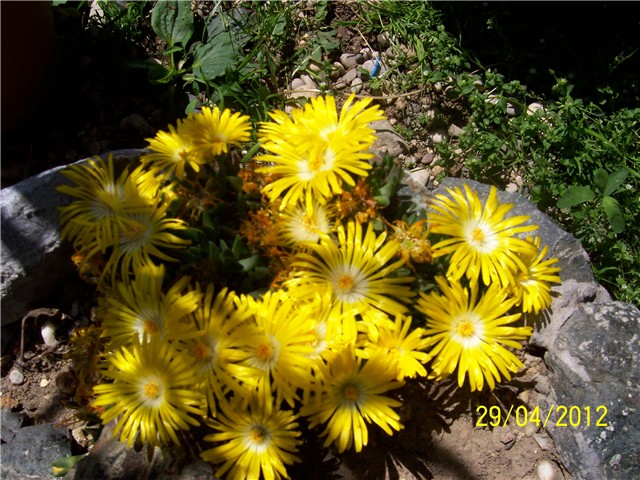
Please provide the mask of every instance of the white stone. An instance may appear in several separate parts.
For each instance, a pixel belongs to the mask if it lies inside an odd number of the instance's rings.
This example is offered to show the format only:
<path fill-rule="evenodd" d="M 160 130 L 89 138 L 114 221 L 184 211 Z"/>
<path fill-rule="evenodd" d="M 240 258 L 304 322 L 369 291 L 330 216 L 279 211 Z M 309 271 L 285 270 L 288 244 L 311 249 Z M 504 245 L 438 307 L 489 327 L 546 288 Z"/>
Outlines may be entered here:
<path fill-rule="evenodd" d="M 47 321 L 42 325 L 41 330 L 41 334 L 44 342 L 47 346 L 52 347 L 57 346 L 59 342 L 56 338 L 55 334 L 56 328 L 55 324 L 51 321 Z"/>
<path fill-rule="evenodd" d="M 296 90 L 294 89 L 299 89 L 299 88 L 304 86 L 305 84 L 305 82 L 300 78 L 294 78 L 291 82 L 291 89 Z"/>
<path fill-rule="evenodd" d="M 24 376 L 23 372 L 16 368 L 13 368 L 9 374 L 9 379 L 12 384 L 16 385 L 20 385 L 24 383 Z"/>
<path fill-rule="evenodd" d="M 537 464 L 536 470 L 539 480 L 554 480 L 555 476 L 553 466 L 549 460 L 543 459 Z"/>

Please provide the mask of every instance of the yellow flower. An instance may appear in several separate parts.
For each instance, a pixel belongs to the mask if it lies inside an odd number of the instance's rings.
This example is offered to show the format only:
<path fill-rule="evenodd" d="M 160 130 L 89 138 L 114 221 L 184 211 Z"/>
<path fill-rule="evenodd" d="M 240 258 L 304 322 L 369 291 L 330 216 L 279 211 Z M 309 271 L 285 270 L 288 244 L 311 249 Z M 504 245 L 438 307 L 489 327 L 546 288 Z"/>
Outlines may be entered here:
<path fill-rule="evenodd" d="M 367 151 L 375 139 L 375 133 L 368 123 L 384 118 L 377 106 L 366 108 L 372 99 L 361 100 L 352 105 L 354 95 L 345 102 L 339 117 L 333 97 L 315 98 L 302 110 L 295 108 L 290 117 L 279 111 L 271 115 L 273 122 L 261 125 L 259 140 L 267 153 L 257 157 L 258 161 L 268 163 L 256 171 L 278 177 L 261 189 L 272 201 L 284 194 L 280 208 L 284 209 L 290 204 L 304 200 L 307 209 L 311 212 L 313 200 L 323 203 L 333 195 L 341 193 L 343 181 L 352 187 L 356 183 L 353 176 L 366 176 L 371 166 L 367 160 L 374 156 Z"/>
<path fill-rule="evenodd" d="M 200 171 L 200 166 L 206 162 L 207 158 L 196 151 L 194 144 L 194 140 L 188 135 L 183 126 L 183 122 L 179 121 L 176 128 L 170 124 L 167 131 L 159 131 L 154 138 L 150 138 L 146 139 L 149 145 L 148 147 L 153 153 L 142 155 L 141 160 L 148 170 L 165 178 L 169 178 L 173 177 L 182 178 L 185 176 L 185 168 L 188 166 L 196 172 Z"/>
<path fill-rule="evenodd" d="M 365 361 L 356 357 L 353 346 L 349 346 L 329 358 L 322 368 L 322 382 L 315 395 L 310 397 L 300 411 L 301 415 L 310 417 L 310 428 L 326 423 L 326 427 L 322 434 L 327 436 L 323 445 L 326 447 L 335 442 L 340 453 L 352 447 L 359 453 L 368 442 L 368 432 L 366 423 L 375 423 L 389 435 L 404 428 L 399 421 L 399 415 L 392 409 L 401 405 L 399 401 L 383 396 L 385 392 L 401 387 L 404 383 L 396 381 L 397 367 L 393 361 L 378 352 Z"/>
<path fill-rule="evenodd" d="M 214 287 L 210 283 L 207 288 L 201 305 L 192 314 L 196 327 L 203 334 L 185 341 L 185 352 L 190 354 L 194 359 L 203 391 L 207 398 L 207 402 L 211 412 L 215 417 L 217 400 L 221 399 L 228 391 L 242 392 L 241 382 L 254 388 L 258 385 L 252 373 L 241 367 L 235 366 L 239 356 L 238 350 L 247 338 L 258 334 L 257 328 L 246 320 L 250 318 L 250 311 L 246 308 L 239 308 L 234 304 L 235 294 L 224 287 L 214 297 Z"/>
<path fill-rule="evenodd" d="M 492 187 L 484 207 L 476 193 L 465 183 L 464 188 L 466 197 L 459 188 L 446 189 L 451 197 L 439 194 L 431 206 L 434 211 L 430 213 L 428 219 L 432 233 L 447 236 L 433 246 L 434 257 L 451 254 L 447 276 L 457 279 L 465 276 L 473 283 L 481 277 L 485 285 L 499 281 L 503 287 L 514 283 L 514 273 L 525 268 L 519 254 L 528 255 L 536 249 L 532 245 L 514 235 L 536 229 L 536 225 L 520 225 L 528 220 L 529 216 L 516 216 L 509 218 L 503 218 L 514 205 L 498 203 L 496 187 Z"/>
<path fill-rule="evenodd" d="M 244 401 L 235 397 L 230 402 L 224 401 L 220 403 L 220 412 L 215 420 L 210 420 L 206 423 L 217 432 L 203 437 L 208 441 L 220 444 L 201 453 L 201 457 L 206 461 L 215 464 L 223 463 L 214 474 L 218 479 L 228 472 L 226 479 L 231 480 L 257 480 L 261 478 L 275 480 L 288 477 L 285 467 L 301 460 L 294 454 L 300 444 L 297 417 L 293 412 L 259 404 L 252 398 L 247 409 Z"/>
<path fill-rule="evenodd" d="M 377 352 L 381 352 L 388 357 L 397 361 L 397 379 L 402 380 L 407 377 L 426 376 L 427 374 L 423 364 L 429 360 L 429 356 L 423 351 L 426 346 L 425 337 L 426 331 L 422 328 L 411 328 L 412 318 L 407 316 L 397 315 L 394 322 L 385 315 L 369 323 L 365 317 L 366 335 L 362 348 L 367 359 Z"/>
<path fill-rule="evenodd" d="M 138 436 L 142 442 L 147 442 L 152 445 L 164 445 L 172 441 L 176 444 L 180 443 L 175 430 L 188 430 L 191 426 L 198 426 L 200 422 L 191 415 L 200 416 L 204 414 L 203 399 L 200 392 L 191 386 L 195 374 L 190 361 L 169 344 L 156 336 L 141 344 L 136 338 L 130 347 L 124 347 L 108 356 L 109 368 L 103 372 L 104 376 L 114 382 L 95 385 L 94 390 L 96 397 L 93 405 L 107 407 L 100 419 L 105 424 L 119 417 L 113 436 L 120 434 L 120 441 L 127 441 L 127 446 L 131 447 Z"/>
<path fill-rule="evenodd" d="M 315 293 L 329 291 L 332 296 L 334 315 L 329 325 L 329 337 L 343 337 L 348 342 L 356 339 L 356 314 L 362 314 L 371 308 L 376 308 L 393 315 L 404 313 L 408 308 L 399 302 L 405 302 L 414 295 L 406 284 L 414 280 L 410 277 L 394 276 L 394 272 L 404 264 L 402 260 L 392 261 L 398 250 L 398 241 L 388 240 L 385 231 L 377 237 L 370 222 L 364 235 L 362 225 L 354 221 L 349 221 L 346 230 L 342 225 L 338 227 L 338 245 L 332 239 L 323 239 L 318 245 L 308 245 L 312 253 L 300 252 L 292 265 L 296 269 L 293 277 L 285 282 L 285 286 L 290 289 L 290 294 L 299 299 L 312 299 Z"/>
<path fill-rule="evenodd" d="M 310 213 L 303 204 L 298 204 L 290 207 L 281 213 L 278 223 L 280 230 L 280 234 L 283 239 L 285 244 L 294 248 L 305 245 L 308 243 L 318 243 L 321 238 L 325 238 L 333 231 L 333 227 L 335 215 L 332 208 L 328 205 L 322 205 L 314 201 Z"/>
<path fill-rule="evenodd" d="M 457 367 L 459 387 L 463 385 L 465 377 L 468 373 L 471 390 L 482 390 L 485 382 L 493 389 L 503 376 L 507 380 L 511 379 L 511 372 L 516 372 L 523 366 L 520 360 L 506 347 L 521 348 L 520 340 L 527 339 L 532 333 L 532 327 L 515 327 L 509 326 L 520 318 L 520 313 L 509 315 L 508 313 L 515 303 L 515 299 L 509 297 L 507 289 L 502 289 L 499 284 L 493 282 L 482 295 L 478 282 L 471 283 L 470 288 L 466 288 L 457 280 L 448 281 L 442 277 L 435 277 L 442 294 L 432 292 L 427 295 L 423 293 L 417 303 L 416 308 L 427 316 L 426 334 L 428 347 L 432 347 L 429 353 L 433 360 L 429 378 L 443 379 L 452 374 Z"/>
<path fill-rule="evenodd" d="M 431 244 L 428 237 L 429 232 L 426 220 L 422 219 L 412 223 L 410 225 L 406 222 L 401 220 L 396 221 L 393 226 L 393 238 L 398 240 L 400 244 L 399 251 L 400 256 L 411 269 L 414 263 L 432 263 L 432 251 Z"/>
<path fill-rule="evenodd" d="M 187 224 L 180 219 L 172 218 L 167 215 L 168 204 L 164 203 L 151 206 L 121 215 L 116 218 L 119 236 L 118 240 L 105 267 L 105 273 L 110 271 L 113 281 L 119 272 L 122 279 L 126 281 L 132 272 L 144 265 L 152 262 L 152 257 L 166 261 L 175 261 L 162 250 L 169 249 L 183 248 L 190 244 L 189 240 L 179 238 L 173 232 L 187 229 Z"/>
<path fill-rule="evenodd" d="M 548 246 L 544 246 L 540 251 L 540 237 L 528 237 L 527 241 L 535 246 L 536 250 L 531 254 L 520 254 L 520 258 L 526 268 L 518 272 L 515 276 L 515 282 L 513 288 L 514 295 L 517 300 L 516 305 L 521 305 L 523 312 L 537 314 L 551 305 L 551 283 L 561 283 L 561 279 L 557 274 L 561 269 L 553 264 L 559 262 L 557 258 L 548 259 L 543 261 L 547 254 L 548 250 Z"/>
<path fill-rule="evenodd" d="M 228 108 L 221 111 L 217 106 L 212 109 L 208 107 L 203 107 L 201 112 L 191 112 L 184 122 L 184 134 L 187 138 L 192 140 L 195 147 L 199 154 L 206 159 L 217 156 L 228 151 L 229 145 L 240 146 L 250 139 L 251 122 L 248 116 L 237 113 L 232 113 Z"/>
<path fill-rule="evenodd" d="M 118 295 L 109 296 L 103 308 L 105 313 L 102 325 L 104 337 L 110 337 L 111 344 L 116 347 L 128 344 L 136 338 L 141 342 L 144 335 L 148 338 L 159 336 L 165 339 L 176 339 L 191 335 L 195 331 L 188 317 L 198 306 L 201 294 L 188 288 L 189 278 L 185 276 L 177 281 L 164 294 L 162 286 L 165 274 L 165 265 L 147 264 L 136 269 L 135 278 L 130 282 L 120 283 L 116 286 Z"/>
<path fill-rule="evenodd" d="M 264 403 L 275 392 L 278 402 L 284 400 L 292 407 L 299 398 L 296 389 L 306 389 L 310 381 L 310 373 L 315 361 L 311 358 L 314 351 L 313 345 L 316 340 L 313 330 L 316 326 L 316 321 L 307 315 L 306 311 L 300 312 L 290 297 L 282 289 L 273 292 L 269 291 L 258 300 L 244 296 L 240 297 L 236 303 L 248 305 L 258 330 L 258 334 L 244 339 L 243 345 L 239 347 L 238 365 L 244 366 L 257 372 L 258 398 Z"/>
<path fill-rule="evenodd" d="M 82 164 L 72 165 L 61 171 L 61 174 L 73 182 L 76 186 L 64 185 L 57 187 L 58 191 L 76 199 L 68 205 L 59 207 L 60 219 L 62 226 L 61 237 L 72 241 L 75 248 L 83 251 L 86 261 L 99 252 L 103 253 L 117 242 L 118 236 L 117 216 L 127 210 L 135 210 L 151 204 L 149 196 L 141 195 L 138 189 L 140 178 L 139 172 L 130 175 L 126 168 L 116 181 L 112 156 L 110 154 L 107 161 L 99 157 L 87 160 L 87 165 Z"/>

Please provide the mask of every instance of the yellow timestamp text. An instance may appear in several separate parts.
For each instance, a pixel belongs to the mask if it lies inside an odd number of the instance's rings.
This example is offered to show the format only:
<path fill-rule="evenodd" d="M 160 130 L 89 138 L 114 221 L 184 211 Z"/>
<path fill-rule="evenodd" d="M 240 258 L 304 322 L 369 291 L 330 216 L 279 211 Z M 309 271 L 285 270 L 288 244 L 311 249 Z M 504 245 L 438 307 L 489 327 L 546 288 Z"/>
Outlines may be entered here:
<path fill-rule="evenodd" d="M 496 405 L 488 407 L 480 404 L 476 409 L 478 416 L 475 427 L 489 427 L 506 426 L 512 418 L 518 427 L 523 427 L 531 423 L 546 428 L 550 421 L 557 427 L 576 427 L 583 426 L 608 427 L 606 418 L 608 413 L 607 407 L 603 405 L 595 407 L 574 405 L 570 406 L 553 404 L 545 413 L 537 406 L 530 410 L 525 406 L 521 405 L 516 407 L 512 405 L 507 413 L 503 409 Z"/>

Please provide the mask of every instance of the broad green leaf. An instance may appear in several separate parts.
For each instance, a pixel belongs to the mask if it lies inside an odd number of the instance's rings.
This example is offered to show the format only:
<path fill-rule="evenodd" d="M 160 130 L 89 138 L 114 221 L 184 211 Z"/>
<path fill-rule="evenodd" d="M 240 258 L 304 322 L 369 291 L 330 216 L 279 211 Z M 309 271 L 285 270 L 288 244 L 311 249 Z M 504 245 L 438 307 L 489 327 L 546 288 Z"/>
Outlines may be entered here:
<path fill-rule="evenodd" d="M 206 82 L 211 79 L 224 75 L 227 70 L 234 66 L 236 58 L 234 52 L 233 46 L 229 35 L 222 33 L 209 41 L 207 44 L 198 45 L 195 50 L 194 60 L 192 68 L 197 78 Z"/>
<path fill-rule="evenodd" d="M 609 176 L 606 170 L 602 169 L 603 168 L 599 168 L 594 171 L 594 181 L 595 185 L 600 192 L 603 192 L 607 183 L 608 177 Z"/>
<path fill-rule="evenodd" d="M 171 0 L 161 0 L 156 3 L 151 13 L 151 24 L 154 31 L 158 36 L 168 44 L 170 48 L 177 44 L 185 46 L 193 34 L 194 30 L 194 17 L 191 8 L 191 2 Z"/>
<path fill-rule="evenodd" d="M 605 196 L 603 199 L 603 204 L 605 212 L 608 218 L 612 228 L 615 233 L 620 233 L 624 231 L 626 227 L 626 223 L 624 215 L 617 201 L 613 198 L 609 196 Z"/>
<path fill-rule="evenodd" d="M 609 175 L 608 180 L 604 189 L 603 194 L 605 196 L 611 195 L 614 191 L 618 189 L 626 179 L 629 173 L 628 169 L 622 168 Z"/>
<path fill-rule="evenodd" d="M 558 201 L 556 205 L 559 208 L 569 208 L 584 202 L 592 200 L 596 195 L 590 188 L 582 186 L 575 186 L 569 188 L 561 197 Z"/>

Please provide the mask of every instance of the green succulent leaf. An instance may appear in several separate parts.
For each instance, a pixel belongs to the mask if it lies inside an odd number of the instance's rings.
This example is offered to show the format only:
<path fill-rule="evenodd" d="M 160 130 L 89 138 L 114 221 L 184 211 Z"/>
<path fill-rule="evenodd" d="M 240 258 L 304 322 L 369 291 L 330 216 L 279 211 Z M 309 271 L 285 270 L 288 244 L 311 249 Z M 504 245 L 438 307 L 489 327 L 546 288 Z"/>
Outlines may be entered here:
<path fill-rule="evenodd" d="M 561 197 L 558 201 L 556 205 L 559 208 L 569 208 L 574 206 L 594 199 L 596 195 L 589 187 L 579 186 L 575 186 L 569 188 Z"/>

